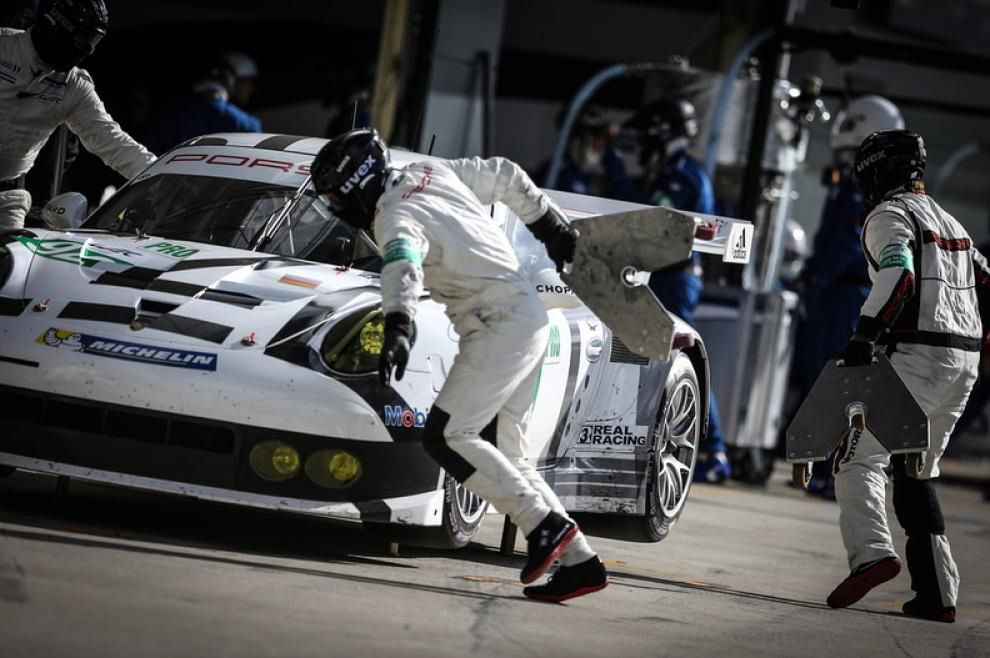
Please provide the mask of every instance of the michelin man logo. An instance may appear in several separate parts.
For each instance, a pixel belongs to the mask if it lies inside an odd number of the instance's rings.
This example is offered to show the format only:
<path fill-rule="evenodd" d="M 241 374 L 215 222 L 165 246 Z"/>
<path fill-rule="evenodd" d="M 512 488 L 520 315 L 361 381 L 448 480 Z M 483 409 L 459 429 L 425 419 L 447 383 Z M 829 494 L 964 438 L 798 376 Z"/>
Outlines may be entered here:
<path fill-rule="evenodd" d="M 48 328 L 47 332 L 37 341 L 51 347 L 66 347 L 78 351 L 83 349 L 82 339 L 80 333 L 52 328 Z"/>

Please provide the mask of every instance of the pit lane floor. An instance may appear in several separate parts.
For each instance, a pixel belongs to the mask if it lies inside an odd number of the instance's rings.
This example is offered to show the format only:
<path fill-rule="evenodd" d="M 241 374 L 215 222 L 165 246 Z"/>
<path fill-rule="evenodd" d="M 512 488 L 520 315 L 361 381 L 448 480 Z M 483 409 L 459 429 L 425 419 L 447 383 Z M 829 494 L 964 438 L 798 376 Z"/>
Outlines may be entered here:
<path fill-rule="evenodd" d="M 520 537 L 514 559 L 497 553 L 502 517 L 489 516 L 478 543 L 454 553 L 403 548 L 396 558 L 356 526 L 72 482 L 68 500 L 54 499 L 54 478 L 22 473 L 0 480 L 0 654 L 6 658 L 26 656 L 219 656 L 421 656 L 430 658 L 476 656 L 826 656 L 989 656 L 990 648 L 990 508 L 975 489 L 940 486 L 952 547 L 963 577 L 958 623 L 947 625 L 904 618 L 898 608 L 910 593 L 906 572 L 847 611 L 831 611 L 822 604 L 827 592 L 848 573 L 837 529 L 837 507 L 786 487 L 782 469 L 767 488 L 697 486 L 682 519 L 666 542 L 645 545 L 592 537 L 612 572 L 612 586 L 601 592 L 557 606 L 524 600 L 518 578 L 524 545 Z"/>

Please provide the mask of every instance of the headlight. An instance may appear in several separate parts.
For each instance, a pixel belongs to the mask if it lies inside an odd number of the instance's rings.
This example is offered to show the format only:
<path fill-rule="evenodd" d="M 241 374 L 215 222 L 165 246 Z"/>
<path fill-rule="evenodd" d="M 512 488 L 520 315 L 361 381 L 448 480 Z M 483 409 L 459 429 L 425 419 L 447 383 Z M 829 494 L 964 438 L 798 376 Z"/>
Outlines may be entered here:
<path fill-rule="evenodd" d="M 286 443 L 279 441 L 265 441 L 254 446 L 249 456 L 249 462 L 252 469 L 258 476 L 266 480 L 277 482 L 288 480 L 300 471 L 301 461 L 297 450 Z"/>
<path fill-rule="evenodd" d="M 351 485 L 359 479 L 363 470 L 360 460 L 350 453 L 342 450 L 322 450 L 313 454 L 306 460 L 305 469 L 306 474 L 312 481 L 321 486 L 329 488 L 343 488 Z"/>
<path fill-rule="evenodd" d="M 379 307 L 357 312 L 340 320 L 330 330 L 322 342 L 321 355 L 326 366 L 333 371 L 345 374 L 369 374 L 377 371 L 379 358 L 384 342 L 384 317 Z M 410 344 L 415 343 L 415 329 Z"/>

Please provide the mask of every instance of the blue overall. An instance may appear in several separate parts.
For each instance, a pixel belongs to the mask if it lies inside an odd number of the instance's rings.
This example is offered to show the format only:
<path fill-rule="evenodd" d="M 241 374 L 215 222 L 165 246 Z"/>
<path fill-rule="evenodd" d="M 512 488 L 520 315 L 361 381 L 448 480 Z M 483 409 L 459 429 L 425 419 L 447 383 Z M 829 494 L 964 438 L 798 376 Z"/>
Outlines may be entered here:
<path fill-rule="evenodd" d="M 701 164 L 682 149 L 670 155 L 660 173 L 651 186 L 649 201 L 655 205 L 666 205 L 676 209 L 714 215 L 715 203 L 712 184 Z M 675 314 L 693 326 L 693 313 L 699 302 L 702 290 L 702 282 L 698 273 L 698 258 L 695 254 L 690 260 L 651 275 L 649 286 L 667 310 Z M 726 448 L 720 429 L 719 415 L 714 395 L 710 395 L 708 432 L 701 442 L 700 451 L 711 454 L 725 452 Z"/>
<path fill-rule="evenodd" d="M 189 97 L 153 117 L 149 130 L 143 141 L 148 149 L 159 155 L 173 147 L 191 138 L 206 134 L 228 132 L 261 132 L 262 128 L 260 120 L 244 111 L 231 102 L 218 98 L 209 98 L 197 95 Z"/>
<path fill-rule="evenodd" d="M 798 327 L 793 368 L 802 399 L 807 396 L 825 364 L 841 352 L 855 331 L 862 306 L 869 294 L 871 285 L 860 239 L 861 230 L 860 221 L 864 213 L 863 201 L 850 166 L 841 168 L 838 181 L 829 186 L 820 224 L 814 238 L 812 255 L 805 265 L 801 278 L 805 285 L 803 296 L 804 316 Z M 808 492 L 834 500 L 834 486 L 830 460 L 815 463 Z"/>

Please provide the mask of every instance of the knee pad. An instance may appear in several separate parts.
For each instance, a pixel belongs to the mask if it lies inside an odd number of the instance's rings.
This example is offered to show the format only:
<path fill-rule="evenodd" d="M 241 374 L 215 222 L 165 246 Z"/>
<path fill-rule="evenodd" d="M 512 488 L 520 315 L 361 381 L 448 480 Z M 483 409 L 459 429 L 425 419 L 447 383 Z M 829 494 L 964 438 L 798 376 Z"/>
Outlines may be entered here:
<path fill-rule="evenodd" d="M 906 471 L 905 455 L 895 455 L 891 460 L 893 480 L 893 503 L 896 517 L 907 535 L 918 534 L 945 534 L 945 524 L 933 483 L 930 479 L 918 479 L 910 477 Z"/>
<path fill-rule="evenodd" d="M 422 435 L 423 445 L 426 452 L 457 481 L 462 483 L 475 472 L 475 468 L 459 454 L 450 448 L 445 437 L 445 429 L 450 419 L 450 415 L 434 405 L 431 410 L 424 427 Z M 495 445 L 497 416 L 480 432 L 481 438 Z"/>

